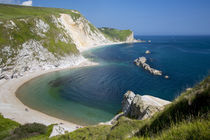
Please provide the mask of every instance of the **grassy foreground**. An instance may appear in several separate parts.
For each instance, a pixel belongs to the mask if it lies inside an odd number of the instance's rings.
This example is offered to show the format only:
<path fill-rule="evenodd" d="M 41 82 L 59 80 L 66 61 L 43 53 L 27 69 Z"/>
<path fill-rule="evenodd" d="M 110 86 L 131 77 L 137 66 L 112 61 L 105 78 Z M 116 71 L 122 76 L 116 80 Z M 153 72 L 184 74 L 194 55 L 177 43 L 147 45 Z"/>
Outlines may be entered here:
<path fill-rule="evenodd" d="M 53 125 L 46 126 L 42 124 L 36 123 L 21 125 L 18 123 L 9 119 L 5 118 L 1 115 L 0 116 L 0 140 L 18 140 L 27 139 L 33 140 L 48 139 L 52 131 L 53 127 Z"/>

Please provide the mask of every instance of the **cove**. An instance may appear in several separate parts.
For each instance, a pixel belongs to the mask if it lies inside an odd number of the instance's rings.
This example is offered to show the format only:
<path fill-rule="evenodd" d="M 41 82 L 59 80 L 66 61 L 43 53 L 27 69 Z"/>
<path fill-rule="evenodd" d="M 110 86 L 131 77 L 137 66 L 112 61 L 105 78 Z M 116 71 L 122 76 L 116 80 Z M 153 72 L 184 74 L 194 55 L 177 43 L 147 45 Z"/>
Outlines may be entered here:
<path fill-rule="evenodd" d="M 20 101 L 31 108 L 55 117 L 82 125 L 90 125 L 102 122 L 109 121 L 114 115 L 120 111 L 123 95 L 127 90 L 131 90 L 136 93 L 143 95 L 147 94 L 171 101 L 180 94 L 181 91 L 196 84 L 209 74 L 210 66 L 210 36 L 143 36 L 139 37 L 135 37 L 145 40 L 152 40 L 152 43 L 147 43 L 121 44 L 92 49 L 83 53 L 84 56 L 92 61 L 100 63 L 100 65 L 60 71 L 46 74 L 29 81 L 19 88 L 16 94 Z M 151 75 L 151 74 L 140 67 L 138 67 L 133 64 L 133 60 L 140 56 L 145 56 L 148 60 L 149 65 L 154 68 L 163 71 L 164 74 L 169 75 L 170 79 L 165 79 L 164 77 Z M 151 54 L 145 54 L 145 50 L 150 50 Z"/>

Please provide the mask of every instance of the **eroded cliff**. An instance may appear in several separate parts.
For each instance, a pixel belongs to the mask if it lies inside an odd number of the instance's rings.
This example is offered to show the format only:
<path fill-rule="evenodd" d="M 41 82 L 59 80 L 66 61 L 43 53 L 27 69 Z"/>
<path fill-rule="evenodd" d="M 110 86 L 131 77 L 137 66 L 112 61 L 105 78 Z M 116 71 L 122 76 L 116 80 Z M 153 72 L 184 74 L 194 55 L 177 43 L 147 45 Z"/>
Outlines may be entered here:
<path fill-rule="evenodd" d="M 75 10 L 71 10 L 51 8 L 29 7 L 9 5 L 0 5 L 0 66 L 0 79 L 4 78 L 6 79 L 15 78 L 23 75 L 27 71 L 32 71 L 49 69 L 59 67 L 67 67 L 78 64 L 86 60 L 80 53 L 81 51 L 86 50 L 92 47 L 101 45 L 105 45 L 116 42 L 133 42 L 133 33 L 129 32 L 123 40 L 119 36 L 122 34 L 116 34 L 114 40 L 112 36 L 106 34 L 106 35 L 93 25 L 83 16 L 79 12 Z M 15 12 L 6 12 L 8 11 L 17 11 Z"/>

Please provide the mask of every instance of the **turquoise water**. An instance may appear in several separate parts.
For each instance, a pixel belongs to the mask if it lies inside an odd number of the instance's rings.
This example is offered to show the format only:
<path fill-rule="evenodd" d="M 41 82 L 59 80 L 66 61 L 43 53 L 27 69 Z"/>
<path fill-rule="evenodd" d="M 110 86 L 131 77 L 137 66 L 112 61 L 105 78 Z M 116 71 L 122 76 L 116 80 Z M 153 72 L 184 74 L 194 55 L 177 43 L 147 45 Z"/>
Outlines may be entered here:
<path fill-rule="evenodd" d="M 128 89 L 142 95 L 146 94 L 162 98 L 168 100 L 172 100 L 176 97 L 186 88 L 191 87 L 200 81 L 206 76 L 209 75 L 210 67 L 210 36 L 145 36 L 137 37 L 138 38 L 145 40 L 152 40 L 152 43 L 143 43 L 127 44 L 113 45 L 95 49 L 85 52 L 84 51 L 84 56 L 93 61 L 99 62 L 101 64 L 97 66 L 81 68 L 50 73 L 34 79 L 28 82 L 17 91 L 17 96 L 23 103 L 32 108 L 53 116 L 82 125 L 96 124 L 99 122 L 109 121 L 120 109 L 123 95 Z M 154 68 L 163 71 L 163 75 L 169 75 L 170 79 L 166 79 L 162 76 L 155 76 L 146 71 L 141 68 L 134 65 L 133 60 L 140 56 L 144 56 L 148 59 L 148 63 Z M 150 50 L 152 54 L 145 54 L 145 50 Z"/>

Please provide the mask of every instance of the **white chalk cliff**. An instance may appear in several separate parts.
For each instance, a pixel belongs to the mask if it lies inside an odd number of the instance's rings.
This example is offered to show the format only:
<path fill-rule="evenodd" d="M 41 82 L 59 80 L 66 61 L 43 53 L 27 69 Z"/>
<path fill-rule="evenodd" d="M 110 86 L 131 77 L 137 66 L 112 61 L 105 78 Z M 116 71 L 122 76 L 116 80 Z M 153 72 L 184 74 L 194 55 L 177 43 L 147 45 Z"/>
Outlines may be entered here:
<path fill-rule="evenodd" d="M 102 33 L 99 29 L 94 26 L 78 12 L 74 10 L 70 11 L 74 14 L 80 15 L 76 17 L 70 14 L 59 13 L 61 14 L 57 15 L 51 15 L 44 18 L 35 17 L 33 18 L 25 18 L 5 20 L 0 20 L 0 28 L 3 28 L 2 32 L 6 34 L 5 40 L 10 40 L 0 44 L 0 79 L 5 79 L 16 78 L 24 75 L 24 72 L 29 71 L 43 70 L 48 69 L 59 67 L 67 67 L 78 64 L 86 60 L 80 53 L 80 52 L 96 46 L 105 45 L 113 43 L 114 41 L 109 38 Z M 134 40 L 133 33 L 131 33 L 124 42 L 133 42 Z M 25 31 L 32 37 L 24 35 Z M 21 37 L 19 38 L 17 37 L 17 33 Z M 114 40 L 117 42 L 121 42 L 119 41 Z"/>

